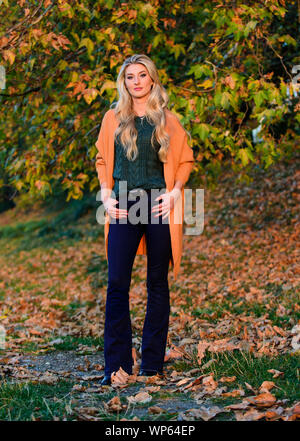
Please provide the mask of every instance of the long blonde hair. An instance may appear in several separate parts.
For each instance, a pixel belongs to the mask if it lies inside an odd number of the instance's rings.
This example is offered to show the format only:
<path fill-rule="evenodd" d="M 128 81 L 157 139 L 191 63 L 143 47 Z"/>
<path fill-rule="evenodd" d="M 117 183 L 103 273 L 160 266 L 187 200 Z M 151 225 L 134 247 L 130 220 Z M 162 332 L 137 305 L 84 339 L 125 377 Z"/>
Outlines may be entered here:
<path fill-rule="evenodd" d="M 166 162 L 168 148 L 169 146 L 169 136 L 165 129 L 166 118 L 165 111 L 169 102 L 169 98 L 165 89 L 160 82 L 156 67 L 152 60 L 147 55 L 141 54 L 135 54 L 125 60 L 119 72 L 116 83 L 119 95 L 119 100 L 109 107 L 114 108 L 115 114 L 120 123 L 114 134 L 115 138 L 120 134 L 119 138 L 124 149 L 127 159 L 134 161 L 138 154 L 138 150 L 136 142 L 137 138 L 137 132 L 134 121 L 135 115 L 133 111 L 133 102 L 125 84 L 125 70 L 128 65 L 138 63 L 142 64 L 146 67 L 153 82 L 152 88 L 148 99 L 145 113 L 147 121 L 152 123 L 155 127 L 151 139 L 151 145 L 155 149 L 155 137 L 160 146 L 158 152 L 158 156 L 161 162 Z"/>

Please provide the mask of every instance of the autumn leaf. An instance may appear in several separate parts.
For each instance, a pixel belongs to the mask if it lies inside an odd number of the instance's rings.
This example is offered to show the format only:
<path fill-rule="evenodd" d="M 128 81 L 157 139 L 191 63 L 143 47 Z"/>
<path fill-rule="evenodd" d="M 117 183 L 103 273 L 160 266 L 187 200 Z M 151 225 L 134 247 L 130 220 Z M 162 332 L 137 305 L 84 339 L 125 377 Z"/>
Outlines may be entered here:
<path fill-rule="evenodd" d="M 114 385 L 118 386 L 119 385 L 126 385 L 128 382 L 129 374 L 122 369 L 122 367 L 120 367 L 118 371 L 111 374 L 111 384 Z"/>
<path fill-rule="evenodd" d="M 175 359 L 182 358 L 183 354 L 182 350 L 181 350 L 173 345 L 172 346 L 169 350 L 167 350 L 164 358 L 164 362 L 166 362 L 172 359 Z"/>
<path fill-rule="evenodd" d="M 259 391 L 262 392 L 260 393 L 267 392 L 273 388 L 276 387 L 275 383 L 270 381 L 264 381 L 260 387 L 259 386 Z"/>
<path fill-rule="evenodd" d="M 260 412 L 255 409 L 251 409 L 246 412 L 247 413 L 237 412 L 239 411 L 234 412 L 237 421 L 256 421 L 261 419 L 264 418 L 265 414 L 264 412 Z"/>
<path fill-rule="evenodd" d="M 158 414 L 166 412 L 166 410 L 158 406 L 151 406 L 148 408 L 148 412 L 151 414 Z"/>
<path fill-rule="evenodd" d="M 197 348 L 197 360 L 199 365 L 201 365 L 202 359 L 204 358 L 205 354 L 205 352 L 210 345 L 211 344 L 205 341 L 201 341 L 203 342 L 199 342 Z"/>
<path fill-rule="evenodd" d="M 52 385 L 56 384 L 59 380 L 58 376 L 55 375 L 51 373 L 46 371 L 47 372 L 43 373 L 39 378 L 38 376 L 38 382 L 40 383 Z"/>
<path fill-rule="evenodd" d="M 269 372 L 273 374 L 274 374 L 273 377 L 274 378 L 278 378 L 280 376 L 284 376 L 284 372 L 279 371 L 279 370 L 274 369 L 270 369 L 266 371 Z"/>
<path fill-rule="evenodd" d="M 207 376 L 202 379 L 202 384 L 203 384 L 205 388 L 208 393 L 211 393 L 217 388 L 218 384 L 214 379 L 213 376 L 213 374 Z"/>
<path fill-rule="evenodd" d="M 223 393 L 222 392 L 222 397 L 235 397 L 244 396 L 245 394 L 245 392 L 241 389 L 235 389 L 229 392 Z"/>
<path fill-rule="evenodd" d="M 10 50 L 4 50 L 3 53 L 3 57 L 4 59 L 9 61 L 9 62 L 11 66 L 13 64 L 15 60 L 15 56 L 16 56 L 14 51 Z"/>
<path fill-rule="evenodd" d="M 115 396 L 108 402 L 106 407 L 107 409 L 108 410 L 114 412 L 118 412 L 122 410 L 122 405 L 119 396 Z"/>
<path fill-rule="evenodd" d="M 236 376 L 231 376 L 233 377 L 222 377 L 218 380 L 221 382 L 234 382 L 236 380 Z"/>
<path fill-rule="evenodd" d="M 182 379 L 176 383 L 176 386 L 181 386 L 189 382 L 190 382 L 190 378 L 186 378 Z"/>
<path fill-rule="evenodd" d="M 216 416 L 217 414 L 222 413 L 228 411 L 223 408 L 221 408 L 217 406 L 208 407 L 204 406 L 200 406 L 199 408 L 191 409 L 187 410 L 186 413 L 191 416 L 196 418 L 196 420 L 201 419 L 205 421 L 208 421 Z"/>
<path fill-rule="evenodd" d="M 158 392 L 161 388 L 161 386 L 146 386 L 145 388 L 144 386 L 144 391 L 151 393 L 153 393 Z"/>
<path fill-rule="evenodd" d="M 242 409 L 243 410 L 251 406 L 250 405 L 250 404 L 245 398 L 242 402 L 238 403 L 236 403 L 225 406 L 226 409 L 234 410 L 238 410 Z"/>
<path fill-rule="evenodd" d="M 152 400 L 152 396 L 147 392 L 140 392 L 135 395 L 136 396 L 131 396 L 127 397 L 127 399 L 130 403 L 135 404 L 139 403 L 140 404 L 144 404 L 149 402 Z"/>
<path fill-rule="evenodd" d="M 266 407 L 271 407 L 276 401 L 276 397 L 271 394 L 272 393 L 266 392 L 255 396 L 246 398 L 250 403 L 255 405 L 255 406 L 263 408 Z"/>

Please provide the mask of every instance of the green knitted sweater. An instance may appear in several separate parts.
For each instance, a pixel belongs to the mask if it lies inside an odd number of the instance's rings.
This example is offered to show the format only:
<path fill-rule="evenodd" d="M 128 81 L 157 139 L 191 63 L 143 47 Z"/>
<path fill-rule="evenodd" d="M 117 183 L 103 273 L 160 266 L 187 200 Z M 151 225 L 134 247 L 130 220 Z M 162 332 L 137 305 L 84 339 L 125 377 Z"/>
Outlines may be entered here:
<path fill-rule="evenodd" d="M 156 140 L 154 149 L 151 144 L 151 136 L 155 126 L 147 121 L 146 117 L 135 116 L 135 126 L 138 132 L 137 139 L 138 154 L 136 159 L 133 161 L 128 160 L 123 147 L 118 136 L 115 141 L 114 166 L 113 177 L 115 182 L 114 185 L 113 190 L 118 197 L 119 195 L 119 181 L 127 181 L 127 190 L 131 190 L 136 188 L 151 189 L 153 188 L 160 189 L 166 188 L 163 169 L 163 163 L 159 160 L 158 153 L 160 146 Z"/>

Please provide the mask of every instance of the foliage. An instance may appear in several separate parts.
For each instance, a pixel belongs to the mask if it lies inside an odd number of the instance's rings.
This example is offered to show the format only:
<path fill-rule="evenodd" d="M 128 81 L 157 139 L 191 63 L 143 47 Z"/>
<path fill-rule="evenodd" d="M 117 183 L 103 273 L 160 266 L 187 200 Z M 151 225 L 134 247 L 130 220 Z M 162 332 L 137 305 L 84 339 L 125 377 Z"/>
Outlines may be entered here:
<path fill-rule="evenodd" d="M 19 0 L 15 2 L 4 0 L 0 7 L 0 20 L 5 24 L 0 33 L 1 64 L 6 69 L 6 86 L 0 93 L 1 110 L 0 135 L 0 185 L 34 198 L 45 197 L 64 190 L 67 200 L 81 198 L 85 191 L 91 192 L 99 188 L 94 162 L 96 151 L 95 143 L 103 114 L 117 98 L 115 83 L 118 70 L 125 58 L 135 53 L 145 53 L 151 57 L 158 67 L 161 80 L 170 97 L 170 108 L 179 115 L 185 127 L 190 131 L 196 160 L 195 173 L 199 179 L 214 184 L 225 160 L 229 159 L 239 178 L 249 178 L 249 169 L 254 163 L 266 168 L 299 146 L 299 100 L 291 88 L 293 66 L 299 64 L 299 48 L 297 14 L 297 1 L 273 0 L 265 1 L 197 0 L 129 1 L 105 0 L 40 0 Z M 260 142 L 253 143 L 252 130 L 261 123 Z"/>

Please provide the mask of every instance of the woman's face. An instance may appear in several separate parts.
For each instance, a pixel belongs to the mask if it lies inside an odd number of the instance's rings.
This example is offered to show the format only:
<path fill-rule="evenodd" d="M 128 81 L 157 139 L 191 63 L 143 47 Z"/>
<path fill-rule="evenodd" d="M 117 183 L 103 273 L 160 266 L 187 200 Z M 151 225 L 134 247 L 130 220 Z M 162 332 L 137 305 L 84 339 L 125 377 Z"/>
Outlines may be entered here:
<path fill-rule="evenodd" d="M 141 98 L 149 95 L 151 91 L 151 87 L 154 82 L 151 78 L 147 69 L 143 64 L 138 63 L 136 64 L 132 64 L 128 66 L 125 70 L 125 84 L 130 95 L 134 98 Z"/>

